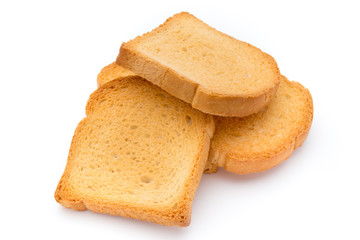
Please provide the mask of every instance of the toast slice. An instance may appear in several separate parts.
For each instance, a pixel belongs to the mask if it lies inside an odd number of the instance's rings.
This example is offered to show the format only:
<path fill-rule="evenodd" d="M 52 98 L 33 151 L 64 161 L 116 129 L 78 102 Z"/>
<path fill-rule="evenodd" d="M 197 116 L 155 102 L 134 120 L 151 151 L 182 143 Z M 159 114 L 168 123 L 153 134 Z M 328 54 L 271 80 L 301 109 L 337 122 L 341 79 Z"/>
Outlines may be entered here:
<path fill-rule="evenodd" d="M 216 172 L 218 166 L 224 167 L 228 171 L 240 174 L 246 174 L 264 171 L 275 166 L 288 158 L 297 147 L 301 146 L 309 131 L 312 122 L 313 114 L 313 107 L 312 98 L 310 92 L 300 84 L 296 82 L 287 80 L 288 79 L 282 75 L 279 88 L 274 99 L 270 103 L 270 104 L 259 112 L 243 118 L 216 117 L 216 130 L 211 143 L 209 158 L 205 169 L 205 173 L 209 173 Z M 118 73 L 111 73 L 112 76 L 124 72 L 120 66 L 117 68 L 111 68 Z M 100 76 L 110 74 L 107 70 L 111 64 L 102 69 Z"/>
<path fill-rule="evenodd" d="M 81 210 L 89 209 L 95 212 L 124 216 L 166 225 L 186 226 L 190 223 L 192 202 L 207 160 L 210 142 L 214 129 L 214 122 L 212 117 L 194 109 L 188 104 L 168 94 L 160 88 L 137 76 L 132 76 L 115 80 L 103 85 L 90 95 L 86 108 L 86 116 L 77 127 L 71 145 L 66 167 L 55 193 L 55 200 L 66 207 Z"/>
<path fill-rule="evenodd" d="M 290 81 L 283 75 L 276 95 L 269 105 L 259 112 L 244 118 L 234 118 L 216 117 L 216 131 L 212 140 L 210 153 L 205 172 L 216 172 L 218 166 L 222 167 L 231 172 L 239 174 L 245 174 L 265 171 L 277 165 L 287 159 L 295 149 L 301 146 L 308 134 L 311 126 L 313 115 L 313 104 L 310 92 L 300 84 L 294 81 Z"/>
<path fill-rule="evenodd" d="M 172 95 L 186 102 L 191 103 L 194 108 L 206 113 L 222 116 L 230 116 L 243 117 L 259 111 L 268 104 L 275 94 L 280 80 L 280 74 L 277 64 L 273 58 L 259 49 L 249 44 L 233 38 L 212 28 L 189 13 L 183 12 L 173 16 L 157 28 L 128 42 L 122 44 L 116 63 L 159 86 Z"/>
<path fill-rule="evenodd" d="M 137 74 L 135 74 L 129 70 L 126 69 L 118 65 L 114 62 L 113 62 L 102 69 L 100 73 L 98 74 L 97 79 L 97 86 L 99 87 L 110 81 L 115 80 L 126 77 L 130 76 L 134 76 Z"/>

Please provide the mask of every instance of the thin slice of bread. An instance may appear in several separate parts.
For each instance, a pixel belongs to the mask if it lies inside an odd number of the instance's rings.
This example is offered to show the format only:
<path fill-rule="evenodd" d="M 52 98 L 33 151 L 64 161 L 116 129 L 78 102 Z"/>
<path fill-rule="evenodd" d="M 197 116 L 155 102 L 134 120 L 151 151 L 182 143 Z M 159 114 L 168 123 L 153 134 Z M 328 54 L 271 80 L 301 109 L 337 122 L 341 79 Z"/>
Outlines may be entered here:
<path fill-rule="evenodd" d="M 101 86 L 90 96 L 86 108 L 86 117 L 79 124 L 73 137 L 65 170 L 56 190 L 55 200 L 64 206 L 78 210 L 90 209 L 95 212 L 106 213 L 150 221 L 160 224 L 167 225 L 187 226 L 190 222 L 191 214 L 191 205 L 207 160 L 210 142 L 214 129 L 214 122 L 212 117 L 194 109 L 188 104 L 168 94 L 158 87 L 137 76 L 131 76 L 126 78 L 115 80 Z"/>
<path fill-rule="evenodd" d="M 205 172 L 216 172 L 218 166 L 222 167 L 231 172 L 241 174 L 245 174 L 259 172 L 267 170 L 277 165 L 287 159 L 297 147 L 300 147 L 308 135 L 311 126 L 313 115 L 313 104 L 310 92 L 300 84 L 294 81 L 290 81 L 283 75 L 276 95 L 269 105 L 259 112 L 244 118 L 234 118 L 216 117 L 216 131 L 212 140 L 210 153 Z"/>
<path fill-rule="evenodd" d="M 189 13 L 184 12 L 175 15 L 157 28 L 128 42 L 122 44 L 116 63 L 159 86 L 170 94 L 191 104 L 195 108 L 206 113 L 222 116 L 230 116 L 243 117 L 256 112 L 268 104 L 275 94 L 280 80 L 280 72 L 274 59 L 254 46 L 231 37 L 212 28 Z"/>
<path fill-rule="evenodd" d="M 264 171 L 275 166 L 288 158 L 294 150 L 302 144 L 308 134 L 312 122 L 313 112 L 313 107 L 312 98 L 310 92 L 300 84 L 296 82 L 287 80 L 287 78 L 282 75 L 280 85 L 275 97 L 267 107 L 263 108 L 261 112 L 242 118 L 216 117 L 216 130 L 211 144 L 209 158 L 205 170 L 206 173 L 216 172 L 218 166 L 223 167 L 229 171 L 240 174 L 246 174 Z M 122 71 L 120 67 L 112 70 L 120 72 L 111 74 L 112 75 L 121 74 Z M 100 72 L 106 75 L 110 73 L 104 71 L 108 66 Z"/>
<path fill-rule="evenodd" d="M 97 79 L 97 83 L 98 87 L 110 81 L 115 80 L 129 76 L 135 76 L 135 74 L 129 70 L 126 69 L 118 65 L 114 62 L 113 62 L 102 69 L 100 73 L 98 74 Z"/>

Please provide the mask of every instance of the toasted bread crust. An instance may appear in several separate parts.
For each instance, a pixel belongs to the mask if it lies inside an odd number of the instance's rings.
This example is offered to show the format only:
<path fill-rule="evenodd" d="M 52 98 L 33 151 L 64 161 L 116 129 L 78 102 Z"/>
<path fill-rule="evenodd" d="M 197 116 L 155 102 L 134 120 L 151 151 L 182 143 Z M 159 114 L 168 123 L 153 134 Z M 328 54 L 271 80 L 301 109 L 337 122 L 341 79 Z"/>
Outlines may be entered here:
<path fill-rule="evenodd" d="M 249 115 L 258 111 L 263 107 L 267 105 L 274 95 L 280 80 L 280 72 L 274 59 L 268 54 L 261 52 L 261 50 L 249 44 L 243 43 L 249 48 L 255 49 L 262 53 L 262 61 L 268 62 L 271 66 L 271 74 L 266 81 L 271 81 L 271 87 L 259 90 L 256 94 L 246 95 L 248 94 L 236 94 L 220 92 L 216 92 L 214 89 L 210 90 L 205 86 L 197 83 L 195 79 L 191 79 L 186 76 L 181 74 L 165 64 L 148 56 L 136 47 L 139 41 L 145 39 L 149 36 L 155 34 L 164 30 L 169 22 L 182 17 L 186 17 L 196 19 L 195 21 L 200 21 L 193 16 L 187 13 L 179 13 L 166 20 L 166 22 L 150 32 L 138 37 L 131 41 L 122 44 L 119 54 L 116 60 L 116 64 L 132 71 L 142 77 L 154 83 L 172 95 L 186 102 L 190 103 L 194 108 L 206 113 L 221 116 L 232 116 L 241 117 Z M 239 41 L 206 25 L 210 29 L 215 32 L 220 33 L 222 37 L 229 39 L 235 42 Z"/>
<path fill-rule="evenodd" d="M 256 97 L 250 97 L 246 98 L 226 96 L 214 96 L 207 93 L 206 90 L 199 86 L 192 101 L 192 106 L 197 109 L 202 109 L 201 111 L 208 113 L 214 112 L 213 109 L 219 109 L 216 115 L 221 116 L 236 116 L 240 117 L 247 116 L 253 113 L 260 111 L 264 106 L 268 105 L 272 98 L 275 96 L 279 84 L 278 82 L 275 86 L 268 91 Z"/>
<path fill-rule="evenodd" d="M 106 89 L 115 89 L 120 85 L 129 84 L 144 80 L 137 76 L 132 76 L 125 78 L 111 81 L 103 85 L 90 96 L 86 109 L 87 115 L 78 125 L 76 129 L 72 140 L 66 167 L 58 185 L 54 196 L 57 202 L 66 207 L 81 211 L 88 209 L 95 212 L 116 215 L 154 222 L 159 224 L 173 226 L 179 226 L 181 227 L 190 225 L 191 215 L 191 206 L 196 190 L 198 186 L 207 160 L 210 144 L 210 140 L 213 135 L 215 127 L 213 117 L 209 115 L 205 115 L 206 121 L 206 125 L 203 132 L 202 139 L 199 143 L 198 150 L 191 174 L 187 178 L 179 202 L 176 209 L 170 208 L 166 206 L 156 208 L 144 206 L 130 205 L 129 203 L 120 201 L 112 202 L 105 199 L 101 199 L 94 197 L 85 197 L 74 188 L 69 182 L 70 171 L 76 163 L 76 149 L 80 146 L 82 139 L 79 138 L 83 133 L 89 117 L 95 110 L 98 102 Z M 161 94 L 167 94 L 163 90 Z"/>

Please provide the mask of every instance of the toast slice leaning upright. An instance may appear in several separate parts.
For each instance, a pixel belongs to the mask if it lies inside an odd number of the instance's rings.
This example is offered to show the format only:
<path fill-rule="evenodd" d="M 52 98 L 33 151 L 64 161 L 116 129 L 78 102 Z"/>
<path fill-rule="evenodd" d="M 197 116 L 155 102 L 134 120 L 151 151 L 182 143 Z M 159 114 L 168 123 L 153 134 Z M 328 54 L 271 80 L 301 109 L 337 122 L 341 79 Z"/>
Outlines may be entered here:
<path fill-rule="evenodd" d="M 116 63 L 159 86 L 172 95 L 186 102 L 191 103 L 193 107 L 203 112 L 215 115 L 241 117 L 257 112 L 271 101 L 276 92 L 280 79 L 280 74 L 277 64 L 273 58 L 259 49 L 247 43 L 240 41 L 214 29 L 190 14 L 184 12 L 175 15 L 157 28 L 128 42 L 122 44 Z"/>
<path fill-rule="evenodd" d="M 283 75 L 276 95 L 269 105 L 259 112 L 243 118 L 229 117 L 216 117 L 216 130 L 211 143 L 209 158 L 205 170 L 206 173 L 216 172 L 218 166 L 224 167 L 228 171 L 240 174 L 246 174 L 264 171 L 275 166 L 288 158 L 297 147 L 301 146 L 309 131 L 312 122 L 313 114 L 313 104 L 310 92 L 300 84 L 296 82 L 287 80 Z M 113 63 L 102 69 L 97 79 L 98 83 L 103 82 L 102 78 L 106 77 L 107 81 L 112 81 L 111 76 L 120 75 L 125 72 L 122 67 L 112 68 Z"/>
<path fill-rule="evenodd" d="M 90 209 L 95 212 L 117 215 L 150 221 L 165 225 L 187 226 L 190 222 L 191 214 L 191 205 L 207 160 L 210 142 L 214 129 L 214 123 L 212 117 L 194 109 L 188 104 L 168 94 L 163 90 L 138 76 L 129 77 L 115 80 L 101 86 L 90 96 L 86 108 L 87 117 L 82 120 L 77 127 L 72 141 L 66 167 L 55 193 L 55 200 L 64 206 L 78 210 Z"/>

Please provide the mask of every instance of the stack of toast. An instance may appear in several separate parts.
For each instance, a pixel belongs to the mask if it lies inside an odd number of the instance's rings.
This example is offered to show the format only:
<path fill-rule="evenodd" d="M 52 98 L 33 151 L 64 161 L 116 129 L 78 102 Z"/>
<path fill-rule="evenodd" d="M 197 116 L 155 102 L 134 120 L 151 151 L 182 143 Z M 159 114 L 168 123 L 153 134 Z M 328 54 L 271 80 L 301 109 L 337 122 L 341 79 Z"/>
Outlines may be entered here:
<path fill-rule="evenodd" d="M 188 226 L 191 218 L 191 204 L 203 173 L 216 173 L 218 166 L 236 174 L 249 174 L 267 170 L 287 159 L 297 147 L 301 146 L 309 132 L 313 116 L 313 104 L 310 92 L 299 83 L 290 81 L 281 75 L 274 58 L 251 45 L 233 38 L 212 28 L 189 13 L 182 12 L 168 19 L 154 30 L 122 44 L 116 61 L 103 68 L 97 78 L 98 89 L 90 96 L 86 108 L 86 117 L 78 125 L 71 143 L 67 164 L 55 193 L 55 200 L 66 207 L 134 218 L 165 225 Z"/>

